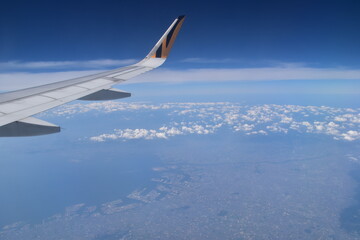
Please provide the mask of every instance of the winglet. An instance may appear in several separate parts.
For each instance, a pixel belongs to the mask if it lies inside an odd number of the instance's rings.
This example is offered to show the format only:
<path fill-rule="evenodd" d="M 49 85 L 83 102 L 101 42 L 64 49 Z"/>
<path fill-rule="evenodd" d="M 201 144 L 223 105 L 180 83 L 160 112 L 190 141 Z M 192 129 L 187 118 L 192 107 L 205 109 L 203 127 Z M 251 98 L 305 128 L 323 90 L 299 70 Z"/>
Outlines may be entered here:
<path fill-rule="evenodd" d="M 180 16 L 176 19 L 174 21 L 164 34 L 150 52 L 147 56 L 146 58 L 158 58 L 165 59 L 167 58 L 176 38 L 185 18 L 184 14 L 183 16 Z"/>

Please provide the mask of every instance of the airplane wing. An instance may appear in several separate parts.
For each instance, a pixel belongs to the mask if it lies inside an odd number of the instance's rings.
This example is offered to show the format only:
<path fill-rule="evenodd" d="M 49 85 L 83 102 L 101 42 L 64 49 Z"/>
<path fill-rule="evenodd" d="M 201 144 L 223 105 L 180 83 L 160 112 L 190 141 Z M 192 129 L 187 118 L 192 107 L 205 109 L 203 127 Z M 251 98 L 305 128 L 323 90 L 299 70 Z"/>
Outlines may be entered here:
<path fill-rule="evenodd" d="M 158 67 L 164 63 L 171 49 L 184 20 L 185 16 L 179 16 L 171 25 L 149 53 L 145 58 L 136 64 L 96 74 L 40 86 L 0 94 L 0 137 L 19 136 L 34 136 L 60 132 L 60 127 L 42 120 L 30 117 L 39 113 L 74 100 L 109 100 L 122 98 L 131 96 L 131 94 L 117 89 L 113 89 L 112 86 L 151 70 Z"/>

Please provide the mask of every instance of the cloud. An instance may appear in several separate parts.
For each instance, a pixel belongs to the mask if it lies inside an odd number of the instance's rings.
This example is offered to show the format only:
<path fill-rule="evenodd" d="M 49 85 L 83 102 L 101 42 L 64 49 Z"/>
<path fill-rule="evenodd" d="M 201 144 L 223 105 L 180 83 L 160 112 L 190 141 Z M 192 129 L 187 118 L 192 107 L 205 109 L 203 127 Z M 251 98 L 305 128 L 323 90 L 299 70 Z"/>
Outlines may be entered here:
<path fill-rule="evenodd" d="M 341 136 L 344 140 L 350 141 L 354 141 L 355 140 L 360 139 L 360 132 L 358 131 L 350 130 L 345 133 L 342 133 Z"/>
<path fill-rule="evenodd" d="M 182 126 L 178 128 L 176 127 L 168 127 L 164 126 L 156 130 L 154 129 L 125 129 L 123 130 L 119 129 L 115 129 L 113 134 L 102 134 L 98 136 L 90 137 L 90 141 L 103 142 L 109 140 L 123 139 L 127 140 L 132 139 L 144 139 L 148 140 L 157 139 L 167 139 L 168 137 L 172 137 L 178 135 L 192 134 L 203 135 L 215 133 L 215 129 L 219 126 L 202 126 L 197 124 L 193 124 L 195 125 Z"/>
<path fill-rule="evenodd" d="M 89 71 L 72 71 L 49 73 L 28 73 L 24 72 L 20 73 L 0 73 L 0 84 L 1 88 L 0 91 L 10 91 L 20 89 L 37 86 L 41 85 L 55 82 L 84 76 L 98 73 L 100 71 L 93 70 Z"/>
<path fill-rule="evenodd" d="M 34 61 L 32 62 L 16 61 L 0 62 L 0 71 L 7 72 L 11 71 L 26 70 L 37 70 L 62 69 L 66 70 L 73 69 L 102 69 L 108 67 L 118 67 L 124 65 L 136 63 L 136 59 L 124 59 L 120 60 L 108 59 L 98 59 L 100 60 L 76 61 Z"/>
<path fill-rule="evenodd" d="M 95 74 L 103 71 L 107 68 L 114 68 L 135 63 L 136 59 L 124 59 L 120 60 L 108 59 L 102 59 L 98 60 L 78 61 L 44 61 L 30 62 L 16 61 L 0 62 L 0 84 L 1 88 L 0 91 L 11 91 L 25 88 L 32 87 L 55 82 Z"/>
<path fill-rule="evenodd" d="M 349 141 L 355 141 L 360 139 L 360 109 L 342 108 L 335 108 L 323 106 L 275 105 L 276 104 L 254 105 L 245 105 L 237 103 L 219 102 L 197 103 L 171 103 L 159 104 L 137 103 L 113 102 L 100 102 L 102 103 L 78 104 L 66 105 L 53 110 L 45 114 L 60 116 L 72 116 L 75 114 L 88 113 L 92 111 L 98 111 L 106 113 L 110 113 L 121 112 L 121 116 L 125 116 L 127 112 L 134 112 L 144 114 L 162 114 L 166 113 L 167 118 L 162 116 L 163 122 L 156 121 L 153 127 L 143 128 L 141 125 L 134 128 L 115 129 L 113 132 L 100 134 L 96 136 L 90 137 L 90 140 L 100 142 L 120 139 L 124 140 L 139 139 L 151 140 L 156 139 L 167 139 L 175 136 L 184 135 L 202 135 L 215 134 L 219 131 L 227 129 L 231 131 L 235 134 L 254 135 L 262 135 L 298 133 L 307 134 L 320 134 L 330 136 L 336 140 Z"/>
<path fill-rule="evenodd" d="M 195 57 L 193 58 L 186 58 L 182 60 L 181 61 L 181 62 L 188 63 L 197 63 L 201 64 L 218 63 L 225 63 L 238 62 L 238 60 L 229 58 L 222 59 L 218 59 L 202 58 Z"/>
<path fill-rule="evenodd" d="M 234 58 L 208 58 L 196 57 L 192 57 L 190 58 L 186 58 L 181 60 L 180 62 L 186 63 L 201 64 L 235 64 L 238 66 L 243 66 L 264 67 L 302 67 L 309 66 L 309 64 L 304 62 L 286 62 L 274 60 L 260 60 L 252 61 L 248 59 Z"/>
<path fill-rule="evenodd" d="M 151 110 L 168 109 L 172 106 L 167 104 L 157 105 L 141 103 L 130 103 L 111 101 L 106 102 L 96 102 L 87 104 L 83 104 L 79 103 L 66 105 L 61 106 L 46 113 L 47 114 L 59 116 L 67 116 L 81 113 L 85 113 L 91 111 L 98 111 L 108 113 L 122 111 L 132 111 Z"/>
<path fill-rule="evenodd" d="M 138 129 L 124 129 L 126 130 L 115 129 L 114 133 L 110 134 L 102 134 L 98 136 L 91 137 L 90 140 L 100 142 L 104 142 L 104 141 L 109 139 L 113 140 L 121 138 L 124 139 L 139 139 L 143 138 L 148 140 L 158 138 L 166 138 L 165 134 L 162 132 L 157 132 L 156 130 Z"/>
<path fill-rule="evenodd" d="M 178 70 L 161 68 L 155 71 L 150 72 L 130 80 L 122 84 L 157 82 L 171 83 L 202 82 L 229 82 L 252 81 L 298 80 L 360 80 L 360 69 L 326 68 L 319 68 L 303 67 L 295 65 L 291 65 L 282 64 L 281 66 L 269 67 L 239 68 L 214 68 L 186 69 Z M 87 75 L 99 72 L 101 67 L 109 66 L 113 64 L 117 66 L 128 61 L 131 62 L 135 60 L 100 60 L 84 62 L 36 62 L 23 64 L 19 63 L 7 63 L 3 66 L 9 70 L 13 65 L 13 69 L 22 70 L 38 69 L 48 66 L 53 69 L 60 68 L 70 65 L 77 69 L 82 68 L 91 68 L 97 70 L 77 71 L 39 72 L 6 72 L 0 73 L 0 84 L 2 91 L 6 91 L 59 81 Z"/>
<path fill-rule="evenodd" d="M 326 68 L 293 67 L 265 67 L 263 68 L 240 68 L 228 69 L 210 68 L 194 69 L 178 70 L 160 69 L 155 72 L 150 72 L 137 78 L 134 82 L 173 82 L 210 82 L 253 81 L 263 81 L 286 80 L 360 80 L 360 69 L 348 69 Z"/>

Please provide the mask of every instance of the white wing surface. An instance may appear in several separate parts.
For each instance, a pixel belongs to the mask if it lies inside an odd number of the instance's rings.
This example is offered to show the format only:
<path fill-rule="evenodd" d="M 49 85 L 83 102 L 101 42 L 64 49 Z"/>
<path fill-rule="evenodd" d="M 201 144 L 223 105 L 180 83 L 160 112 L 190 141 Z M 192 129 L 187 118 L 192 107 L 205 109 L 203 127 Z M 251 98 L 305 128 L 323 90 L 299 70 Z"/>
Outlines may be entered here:
<path fill-rule="evenodd" d="M 184 20 L 184 16 L 179 16 L 171 25 L 147 56 L 141 61 L 136 64 L 96 74 L 54 83 L 26 89 L 10 92 L 0 94 L 0 137 L 17 136 L 30 136 L 41 135 L 59 132 L 60 127 L 32 117 L 33 115 L 74 100 L 106 100 L 117 99 L 131 96 L 132 94 L 115 89 L 112 89 L 112 86 L 151 70 L 158 67 L 164 63 L 169 53 Z"/>

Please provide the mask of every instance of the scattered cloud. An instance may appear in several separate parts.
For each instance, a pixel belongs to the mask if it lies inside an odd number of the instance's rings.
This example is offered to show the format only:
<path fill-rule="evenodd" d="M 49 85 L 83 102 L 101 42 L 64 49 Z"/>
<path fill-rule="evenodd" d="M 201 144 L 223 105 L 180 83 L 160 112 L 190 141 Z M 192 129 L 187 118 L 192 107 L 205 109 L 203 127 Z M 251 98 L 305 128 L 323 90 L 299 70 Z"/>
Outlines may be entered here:
<path fill-rule="evenodd" d="M 125 112 L 133 112 L 146 114 L 146 110 L 149 114 L 163 113 L 167 114 L 162 123 L 156 122 L 157 126 L 146 128 L 140 126 L 137 128 L 118 128 L 109 133 L 104 133 L 88 138 L 92 141 L 103 142 L 109 140 L 150 139 L 167 139 L 174 136 L 195 134 L 200 135 L 214 134 L 219 131 L 226 129 L 230 130 L 236 134 L 255 135 L 288 134 L 292 133 L 313 134 L 320 134 L 330 136 L 336 140 L 347 141 L 351 141 L 360 140 L 360 109 L 344 108 L 335 108 L 323 106 L 273 105 L 275 104 L 255 105 L 255 106 L 236 103 L 220 102 L 198 103 L 171 103 L 159 104 L 137 103 L 111 102 L 100 102 L 102 103 L 79 104 L 66 105 L 53 110 L 47 114 L 66 116 L 93 111 L 98 111 L 107 113 L 120 112 L 125 116 Z"/>
<path fill-rule="evenodd" d="M 125 130 L 118 129 L 114 129 L 114 133 L 108 134 L 102 134 L 98 136 L 90 137 L 90 140 L 99 142 L 103 142 L 110 139 L 112 140 L 119 139 L 144 139 L 148 140 L 155 139 L 166 139 L 178 135 L 194 134 L 201 135 L 211 134 L 215 132 L 216 128 L 220 127 L 222 125 L 216 126 L 204 126 L 197 124 L 193 124 L 187 125 L 181 122 L 179 127 L 173 127 L 175 126 L 169 127 L 163 126 L 156 130 L 154 129 L 123 129 Z"/>
<path fill-rule="evenodd" d="M 352 162 L 359 163 L 359 158 L 356 157 L 350 154 L 348 154 L 345 156 L 349 158 L 348 159 Z"/>
<path fill-rule="evenodd" d="M 359 139 L 360 139 L 360 132 L 358 131 L 350 130 L 345 133 L 342 133 L 341 135 L 342 139 L 349 141 L 353 141 Z"/>

